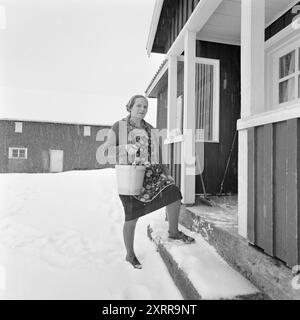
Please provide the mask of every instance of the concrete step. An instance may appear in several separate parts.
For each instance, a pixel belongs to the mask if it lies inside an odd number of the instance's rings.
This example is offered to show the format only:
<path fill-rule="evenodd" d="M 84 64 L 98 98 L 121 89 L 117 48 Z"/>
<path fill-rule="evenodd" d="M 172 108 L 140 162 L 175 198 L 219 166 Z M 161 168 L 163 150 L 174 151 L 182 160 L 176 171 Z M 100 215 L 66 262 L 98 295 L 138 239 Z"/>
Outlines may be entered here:
<path fill-rule="evenodd" d="M 167 228 L 168 224 L 164 221 L 153 221 L 148 227 L 148 236 L 155 244 L 174 281 L 184 298 L 188 300 L 221 300 L 225 299 L 236 300 L 264 299 L 266 297 L 260 291 L 241 275 L 230 267 L 217 253 L 214 248 L 207 243 L 199 234 L 190 232 L 189 230 L 181 226 L 181 230 L 196 239 L 196 244 L 183 244 L 181 241 L 168 239 L 167 235 L 168 233 Z"/>
<path fill-rule="evenodd" d="M 262 292 L 263 298 L 268 299 L 280 300 L 284 299 L 291 300 L 300 300 L 300 290 L 293 288 L 292 281 L 295 280 L 293 272 L 284 263 L 279 260 L 269 256 L 257 247 L 252 245 L 245 239 L 238 234 L 236 224 L 232 218 L 228 219 L 229 212 L 222 212 L 221 207 L 214 208 L 198 207 L 200 206 L 188 207 L 182 206 L 180 214 L 180 223 L 189 230 L 199 233 L 217 252 L 228 264 L 251 282 L 256 287 Z"/>

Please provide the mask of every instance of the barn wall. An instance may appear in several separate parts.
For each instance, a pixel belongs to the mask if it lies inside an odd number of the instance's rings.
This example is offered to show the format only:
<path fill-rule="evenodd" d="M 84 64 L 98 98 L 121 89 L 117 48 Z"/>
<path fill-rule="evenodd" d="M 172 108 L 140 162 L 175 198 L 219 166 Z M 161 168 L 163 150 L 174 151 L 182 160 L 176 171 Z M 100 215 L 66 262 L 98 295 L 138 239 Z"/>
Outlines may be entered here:
<path fill-rule="evenodd" d="M 49 149 L 64 150 L 63 171 L 78 169 L 94 169 L 104 167 L 97 163 L 96 156 L 96 152 L 98 148 L 103 142 L 97 142 L 96 137 L 97 131 L 106 127 L 102 126 L 91 126 L 91 136 L 83 136 L 83 129 L 84 125 L 37 122 L 21 121 L 23 124 L 23 133 L 15 133 L 15 121 L 1 120 L 0 125 L 1 140 L 0 149 L 0 172 L 49 172 L 50 160 Z M 27 159 L 8 159 L 8 147 L 25 147 L 28 148 Z"/>

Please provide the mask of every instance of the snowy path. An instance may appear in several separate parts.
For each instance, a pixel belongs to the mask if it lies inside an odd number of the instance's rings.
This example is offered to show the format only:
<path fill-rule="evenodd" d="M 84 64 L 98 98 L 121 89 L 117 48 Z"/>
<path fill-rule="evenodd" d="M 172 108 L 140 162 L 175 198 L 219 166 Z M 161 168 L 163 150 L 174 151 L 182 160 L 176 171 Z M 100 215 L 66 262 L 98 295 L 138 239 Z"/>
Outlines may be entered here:
<path fill-rule="evenodd" d="M 136 270 L 124 260 L 125 253 L 122 236 L 122 228 L 124 217 L 121 203 L 116 192 L 115 172 L 112 168 L 103 170 L 66 172 L 58 174 L 0 174 L 0 181 L 0 299 L 183 299 L 169 276 L 168 272 L 155 248 L 146 235 L 146 228 L 153 217 L 162 215 L 164 211 L 160 210 L 145 217 L 138 222 L 136 233 L 136 252 L 145 267 L 141 270 Z"/>

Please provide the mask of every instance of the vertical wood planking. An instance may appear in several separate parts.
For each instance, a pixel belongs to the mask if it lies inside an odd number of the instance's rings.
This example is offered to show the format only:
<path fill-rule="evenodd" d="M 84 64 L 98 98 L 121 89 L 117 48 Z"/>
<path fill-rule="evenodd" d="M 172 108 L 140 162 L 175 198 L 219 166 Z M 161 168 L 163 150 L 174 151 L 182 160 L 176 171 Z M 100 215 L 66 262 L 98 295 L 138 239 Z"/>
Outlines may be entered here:
<path fill-rule="evenodd" d="M 297 186 L 296 184 L 297 192 L 297 217 L 297 263 L 299 266 L 300 262 L 300 119 L 297 119 L 298 122 L 297 127 L 297 137 L 298 135 L 297 144 Z"/>
<path fill-rule="evenodd" d="M 274 124 L 274 192 L 274 218 L 275 222 L 274 227 L 274 255 L 284 261 L 286 261 L 286 199 L 287 161 L 287 125 L 286 121 Z"/>
<path fill-rule="evenodd" d="M 300 264 L 299 257 L 299 189 L 299 165 L 300 147 L 299 126 L 298 119 L 287 120 L 287 123 L 287 194 L 286 204 L 287 212 L 286 235 L 287 253 L 286 261 L 289 267 Z"/>
<path fill-rule="evenodd" d="M 255 132 L 254 128 L 250 128 L 248 131 L 248 215 L 247 219 L 248 221 L 247 226 L 248 234 L 248 238 L 251 243 L 254 244 L 255 240 Z"/>
<path fill-rule="evenodd" d="M 188 0 L 188 16 L 189 18 L 192 13 L 193 11 L 193 0 Z"/>
<path fill-rule="evenodd" d="M 264 201 L 265 229 L 264 235 L 265 239 L 263 249 L 264 247 L 265 252 L 272 256 L 274 251 L 273 248 L 274 233 L 273 230 L 274 223 L 273 212 L 273 124 L 269 124 L 264 126 L 264 144 L 265 148 L 264 167 L 264 175 L 265 179 L 264 184 Z"/>
<path fill-rule="evenodd" d="M 265 213 L 264 208 L 265 202 L 264 186 L 265 182 L 264 175 L 264 162 L 265 164 L 264 158 L 265 154 L 264 135 L 265 131 L 264 130 L 264 126 L 260 126 L 255 129 L 256 131 L 256 145 L 255 168 L 256 166 L 255 173 L 255 194 L 256 192 L 255 199 L 255 229 L 256 243 L 259 247 L 264 249 L 265 236 L 264 231 L 265 233 Z"/>
<path fill-rule="evenodd" d="M 181 24 L 183 29 L 185 23 L 184 12 L 185 4 L 185 0 L 181 0 Z"/>
<path fill-rule="evenodd" d="M 183 1 L 183 25 L 187 22 L 188 18 L 188 1 L 184 0 Z"/>
<path fill-rule="evenodd" d="M 178 1 L 175 1 L 174 8 L 174 22 L 175 20 L 174 25 L 174 42 L 176 38 L 177 38 L 178 32 Z"/>
<path fill-rule="evenodd" d="M 179 15 L 179 30 L 178 35 L 183 26 L 183 9 L 182 2 L 184 1 L 180 0 L 179 1 L 178 7 Z"/>

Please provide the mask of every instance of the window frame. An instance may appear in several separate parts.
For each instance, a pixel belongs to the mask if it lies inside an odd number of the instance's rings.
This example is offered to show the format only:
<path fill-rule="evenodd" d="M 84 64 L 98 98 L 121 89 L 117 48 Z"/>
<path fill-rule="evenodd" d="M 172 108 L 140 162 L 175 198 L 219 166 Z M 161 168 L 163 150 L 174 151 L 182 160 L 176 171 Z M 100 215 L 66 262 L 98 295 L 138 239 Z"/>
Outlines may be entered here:
<path fill-rule="evenodd" d="M 23 131 L 23 122 L 17 122 L 13 123 L 15 124 L 15 133 L 22 133 Z"/>
<path fill-rule="evenodd" d="M 26 160 L 27 158 L 27 151 L 28 149 L 24 147 L 9 147 L 8 157 L 9 159 L 13 159 Z M 16 158 L 13 154 L 13 150 L 17 150 L 18 154 L 18 155 Z M 25 152 L 25 156 L 24 157 L 20 157 L 20 151 L 24 151 Z"/>
<path fill-rule="evenodd" d="M 212 140 L 201 139 L 195 135 L 195 142 L 216 143 L 220 142 L 219 138 L 220 124 L 220 59 L 212 59 L 208 58 L 196 57 L 195 59 L 195 63 L 213 65 L 213 75 L 214 79 L 213 88 L 213 128 L 212 132 L 213 132 L 212 136 L 213 136 Z M 184 57 L 178 56 L 178 61 L 184 62 Z M 172 112 L 176 112 L 175 119 L 179 118 L 177 114 L 178 107 Z M 175 137 L 180 138 L 180 135 Z M 182 102 L 182 108 L 183 106 L 183 100 Z M 196 70 L 196 64 L 195 67 Z M 196 103 L 195 106 L 196 109 Z"/>
<path fill-rule="evenodd" d="M 198 138 L 200 137 L 196 137 L 195 141 L 197 142 L 214 143 L 219 143 L 220 141 L 219 137 L 220 123 L 220 60 L 218 59 L 200 58 L 196 57 L 196 63 L 210 65 L 214 66 L 213 67 L 213 75 L 214 79 L 213 84 L 213 128 L 212 132 L 213 132 L 211 140 L 203 139 L 205 140 Z"/>
<path fill-rule="evenodd" d="M 267 93 L 266 102 L 267 110 L 275 110 L 289 108 L 299 105 L 300 101 L 299 83 L 300 71 L 300 34 L 295 35 L 297 36 L 291 38 L 289 37 L 281 39 L 276 43 L 272 46 L 272 50 L 267 50 L 266 54 L 267 64 L 267 69 L 266 76 L 267 88 L 266 95 Z M 290 79 L 295 79 L 294 88 L 295 92 L 295 96 L 293 100 L 285 102 L 279 103 L 279 84 Z M 288 54 L 293 51 L 295 52 L 295 72 L 280 79 L 280 59 L 284 56 Z"/>
<path fill-rule="evenodd" d="M 83 131 L 83 136 L 91 136 L 91 126 L 84 126 Z"/>

